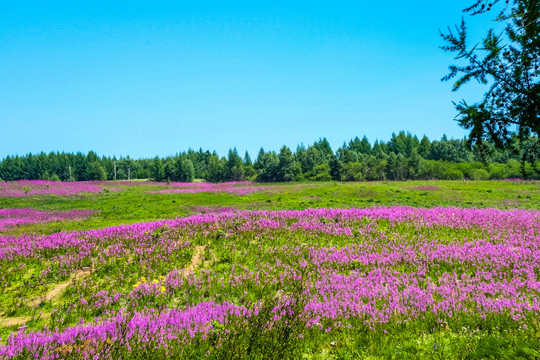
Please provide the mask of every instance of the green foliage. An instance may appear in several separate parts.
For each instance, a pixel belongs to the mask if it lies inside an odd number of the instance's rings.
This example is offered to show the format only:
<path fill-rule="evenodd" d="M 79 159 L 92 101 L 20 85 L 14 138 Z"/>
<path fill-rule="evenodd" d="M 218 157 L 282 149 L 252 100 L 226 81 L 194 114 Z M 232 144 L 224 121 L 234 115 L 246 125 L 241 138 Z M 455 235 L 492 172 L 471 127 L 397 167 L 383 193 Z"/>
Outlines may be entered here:
<path fill-rule="evenodd" d="M 475 169 L 470 173 L 469 178 L 472 180 L 488 180 L 490 176 L 488 172 L 486 170 L 482 169 Z"/>
<path fill-rule="evenodd" d="M 256 165 L 260 172 L 257 180 L 264 182 L 275 182 L 279 180 L 279 172 L 280 160 L 278 156 L 275 152 L 272 152 L 264 153 L 260 153 L 258 159 L 257 157 Z"/>
<path fill-rule="evenodd" d="M 117 170 L 117 180 L 126 180 L 128 177 L 127 173 L 122 169 L 121 168 Z"/>
<path fill-rule="evenodd" d="M 227 162 L 227 167 L 226 180 L 229 181 L 240 181 L 244 179 L 244 165 L 243 161 L 239 155 L 237 149 L 229 150 Z"/>
<path fill-rule="evenodd" d="M 471 357 L 473 359 L 485 359 L 494 358 L 504 360 L 517 360 L 540 359 L 540 353 L 538 350 L 538 341 L 531 341 L 517 344 L 512 342 L 507 339 L 505 340 L 488 336 L 480 341 L 476 350 Z"/>
<path fill-rule="evenodd" d="M 178 171 L 178 180 L 184 182 L 192 182 L 195 176 L 195 172 L 193 164 L 190 159 L 186 159 L 184 160 L 180 160 Z"/>
<path fill-rule="evenodd" d="M 365 169 L 362 164 L 358 162 L 353 162 L 355 163 L 347 163 L 343 166 L 342 175 L 342 179 L 345 181 L 361 181 L 365 180 Z"/>
<path fill-rule="evenodd" d="M 520 142 L 526 142 L 532 133 L 538 137 L 540 130 L 540 7 L 538 0 L 476 0 L 465 12 L 474 15 L 495 13 L 494 20 L 504 25 L 504 31 L 499 34 L 490 28 L 481 44 L 469 45 L 469 37 L 464 19 L 454 32 L 449 28 L 447 33 L 440 33 L 446 44 L 442 49 L 455 54 L 455 60 L 461 61 L 461 65 L 450 65 L 449 74 L 443 77 L 443 81 L 456 79 L 452 91 L 457 91 L 465 84 L 472 80 L 489 87 L 481 101 L 470 105 L 464 100 L 456 105 L 459 124 L 466 129 L 470 130 L 469 139 L 470 144 L 476 144 L 481 150 L 486 142 L 493 142 L 497 147 L 509 149 L 520 155 L 523 163 L 527 160 L 532 163 L 540 157 L 539 140 L 525 146 L 514 146 Z"/>
<path fill-rule="evenodd" d="M 87 173 L 89 181 L 90 180 L 97 180 L 102 181 L 107 179 L 107 177 L 106 173 L 104 169 L 97 160 L 88 164 Z"/>
<path fill-rule="evenodd" d="M 448 169 L 447 169 L 444 176 L 445 176 L 445 179 L 450 180 L 462 180 L 464 179 L 464 175 L 462 171 L 458 169 L 450 168 Z"/>
<path fill-rule="evenodd" d="M 204 174 L 204 178 L 208 181 L 216 183 L 219 182 L 224 181 L 225 178 L 226 164 L 224 159 L 220 159 L 216 154 L 212 154 L 209 158 Z"/>
<path fill-rule="evenodd" d="M 256 160 L 252 162 L 248 152 L 242 159 L 236 149 L 231 149 L 226 158 L 202 149 L 198 151 L 189 150 L 171 157 L 133 160 L 128 157 L 119 159 L 97 156 L 94 152 L 73 154 L 57 153 L 7 157 L 0 162 L 0 178 L 9 181 L 23 179 L 53 179 L 63 181 L 149 179 L 159 181 L 174 181 L 189 182 L 195 179 L 204 179 L 210 182 L 253 180 L 264 182 L 288 182 L 306 179 L 317 180 L 355 181 L 362 180 L 375 181 L 382 180 L 445 179 L 444 173 L 451 162 L 468 177 L 473 169 L 484 169 L 486 165 L 499 167 L 492 178 L 517 177 L 540 178 L 540 174 L 534 170 L 540 168 L 540 163 L 523 162 L 521 157 L 512 150 L 498 148 L 493 144 L 485 142 L 470 149 L 465 140 L 449 139 L 445 136 L 432 142 L 425 136 L 419 141 L 417 137 L 403 131 L 393 135 L 389 142 L 376 141 L 372 146 L 365 136 L 361 140 L 357 137 L 341 146 L 333 153 L 327 139 L 322 139 L 307 147 L 300 145 L 295 152 L 285 146 L 280 149 L 279 153 L 260 151 Z M 523 141 L 515 139 L 512 146 L 516 149 L 528 148 L 534 145 L 538 137 L 530 137 Z M 330 169 L 328 178 L 327 165 Z"/>
<path fill-rule="evenodd" d="M 210 358 L 219 359 L 300 359 L 304 352 L 303 335 L 306 331 L 306 316 L 304 312 L 305 303 L 302 283 L 291 285 L 287 298 L 291 300 L 291 304 L 287 306 L 284 316 L 269 329 L 268 324 L 272 322 L 275 315 L 275 309 L 281 305 L 281 299 L 273 294 L 269 294 L 261 301 L 263 305 L 256 315 L 250 318 L 247 322 L 237 318 L 231 318 L 231 322 L 226 326 L 219 324 L 212 335 L 219 347 L 212 348 Z M 256 307 L 252 305 L 252 310 Z"/>
<path fill-rule="evenodd" d="M 328 181 L 332 180 L 332 177 L 330 173 L 330 166 L 326 163 L 322 163 L 324 164 L 317 165 L 310 171 L 305 174 L 305 179 L 313 181 Z"/>
<path fill-rule="evenodd" d="M 508 175 L 508 168 L 502 164 L 490 164 L 489 166 L 489 170 L 490 178 L 493 179 L 503 179 L 507 177 Z"/>

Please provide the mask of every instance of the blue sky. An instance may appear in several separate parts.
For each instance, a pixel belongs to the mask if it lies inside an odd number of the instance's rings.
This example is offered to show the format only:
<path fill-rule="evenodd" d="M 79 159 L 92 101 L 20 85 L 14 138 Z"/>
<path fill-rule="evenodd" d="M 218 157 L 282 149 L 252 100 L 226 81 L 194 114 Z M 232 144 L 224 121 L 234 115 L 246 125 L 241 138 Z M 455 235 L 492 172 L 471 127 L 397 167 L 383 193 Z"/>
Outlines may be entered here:
<path fill-rule="evenodd" d="M 254 157 L 260 147 L 277 150 L 284 144 L 294 149 L 299 142 L 308 144 L 325 136 L 334 148 L 353 137 L 367 135 L 370 140 L 389 138 L 394 131 L 405 130 L 435 139 L 446 133 L 449 137 L 462 137 L 467 133 L 453 121 L 455 114 L 452 102 L 464 97 L 472 102 L 482 94 L 482 88 L 473 86 L 458 93 L 451 93 L 451 84 L 439 82 L 453 58 L 438 48 L 442 43 L 437 30 L 460 22 L 461 12 L 471 1 L 418 1 L 342 1 L 324 2 L 302 1 L 242 2 L 174 1 L 56 2 L 6 1 L 0 13 L 0 126 L 3 134 L 0 143 L 0 156 L 45 151 L 85 152 L 92 150 L 105 155 L 129 155 L 136 158 L 172 154 L 192 148 L 214 149 L 223 155 L 235 145 L 242 154 L 247 149 Z M 483 34 L 488 18 L 470 19 L 472 36 Z"/>

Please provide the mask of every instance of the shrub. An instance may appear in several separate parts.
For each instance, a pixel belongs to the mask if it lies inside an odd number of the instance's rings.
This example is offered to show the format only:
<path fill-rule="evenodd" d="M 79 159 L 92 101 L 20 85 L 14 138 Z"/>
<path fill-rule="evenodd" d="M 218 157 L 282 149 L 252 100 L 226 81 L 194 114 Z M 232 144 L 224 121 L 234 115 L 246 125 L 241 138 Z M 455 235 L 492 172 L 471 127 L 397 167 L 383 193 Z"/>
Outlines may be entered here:
<path fill-rule="evenodd" d="M 508 169 L 506 165 L 507 164 L 490 164 L 489 168 L 490 178 L 493 179 L 503 179 L 508 177 Z"/>
<path fill-rule="evenodd" d="M 479 180 L 488 180 L 490 176 L 489 177 L 489 173 L 486 170 L 482 169 L 476 169 L 470 172 L 470 179 L 478 181 Z"/>
<path fill-rule="evenodd" d="M 365 180 L 365 178 L 362 164 L 358 162 L 353 162 L 355 163 L 347 163 L 343 166 L 343 170 L 342 175 L 344 181 L 361 181 Z"/>
<path fill-rule="evenodd" d="M 331 175 L 330 174 L 330 168 L 328 164 L 327 165 L 326 163 L 315 166 L 314 169 L 305 174 L 306 179 L 313 181 L 331 181 L 332 179 Z"/>
<path fill-rule="evenodd" d="M 509 159 L 506 165 L 508 171 L 506 175 L 507 175 L 508 178 L 519 178 L 523 176 L 522 169 L 522 164 L 518 161 L 513 159 Z"/>
<path fill-rule="evenodd" d="M 445 173 L 444 174 L 444 178 L 447 180 L 462 180 L 464 179 L 464 175 L 462 171 L 457 169 L 447 169 Z"/>

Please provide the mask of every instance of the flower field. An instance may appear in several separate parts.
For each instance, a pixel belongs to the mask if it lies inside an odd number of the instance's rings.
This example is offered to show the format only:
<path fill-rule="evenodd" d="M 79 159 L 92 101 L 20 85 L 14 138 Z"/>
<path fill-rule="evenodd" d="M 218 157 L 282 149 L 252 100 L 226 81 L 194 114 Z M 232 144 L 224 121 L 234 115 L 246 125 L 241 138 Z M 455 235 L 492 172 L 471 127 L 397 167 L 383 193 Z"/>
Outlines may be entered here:
<path fill-rule="evenodd" d="M 18 180 L 20 181 L 0 182 L 0 197 L 22 197 L 38 195 L 53 195 L 67 197 L 82 194 L 92 194 L 101 193 L 105 188 L 109 191 L 120 191 L 127 187 L 139 186 L 150 187 L 156 187 L 160 189 L 147 191 L 149 194 L 169 193 L 228 193 L 238 195 L 246 195 L 254 192 L 266 190 L 267 186 L 257 185 L 249 181 L 242 181 L 218 183 L 217 184 L 204 182 L 190 183 L 174 182 L 168 183 L 148 181 L 99 181 L 77 182 L 64 182 L 40 180 Z"/>
<path fill-rule="evenodd" d="M 197 183 L 187 183 L 173 182 L 168 185 L 168 188 L 163 190 L 149 191 L 149 193 L 196 193 L 211 192 L 209 193 L 221 192 L 230 193 L 238 195 L 246 195 L 258 191 L 262 191 L 268 188 L 260 185 L 256 185 L 249 181 L 237 181 L 238 182 L 210 183 L 201 182 Z"/>
<path fill-rule="evenodd" d="M 535 355 L 540 331 L 540 210 L 465 209 L 452 207 L 418 208 L 403 206 L 369 208 L 262 211 L 224 211 L 169 220 L 123 225 L 96 230 L 0 237 L 0 332 L 0 359 L 38 358 L 43 359 L 147 358 L 352 358 L 441 359 L 482 358 L 481 351 L 495 347 Z"/>
<path fill-rule="evenodd" d="M 64 212 L 52 211 L 41 211 L 28 208 L 24 209 L 0 209 L 0 232 L 6 231 L 18 226 L 29 224 L 43 223 L 56 221 L 75 220 L 79 220 L 84 219 L 91 215 L 94 212 L 90 210 L 73 210 Z"/>
<path fill-rule="evenodd" d="M 98 193 L 102 191 L 102 187 L 97 184 L 99 182 L 62 182 L 39 180 L 18 180 L 20 181 L 0 182 L 0 197 L 17 197 L 39 195 L 71 196 L 82 193 Z"/>

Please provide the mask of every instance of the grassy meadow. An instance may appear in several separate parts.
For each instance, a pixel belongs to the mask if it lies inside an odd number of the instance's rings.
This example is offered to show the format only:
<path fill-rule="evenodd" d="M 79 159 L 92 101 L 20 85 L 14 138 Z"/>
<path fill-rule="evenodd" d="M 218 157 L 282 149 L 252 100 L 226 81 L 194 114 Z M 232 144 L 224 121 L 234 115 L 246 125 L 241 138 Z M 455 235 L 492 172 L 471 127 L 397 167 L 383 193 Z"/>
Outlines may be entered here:
<path fill-rule="evenodd" d="M 88 209 L 98 211 L 95 215 L 83 221 L 59 223 L 36 224 L 13 229 L 9 233 L 22 233 L 27 231 L 43 233 L 49 233 L 70 230 L 84 230 L 147 221 L 176 218 L 224 207 L 242 210 L 276 210 L 289 209 L 296 210 L 312 208 L 345 208 L 402 205 L 416 207 L 444 207 L 451 206 L 468 208 L 531 209 L 540 209 L 540 181 L 396 181 L 354 183 L 350 182 L 260 184 L 266 190 L 240 196 L 228 193 L 168 193 L 152 194 L 148 191 L 158 191 L 163 188 L 135 181 L 133 185 L 108 185 L 102 193 L 71 196 L 38 195 L 27 197 L 0 197 L 0 208 L 31 208 L 48 211 L 66 211 L 76 209 Z M 113 188 L 120 191 L 110 191 L 106 188 Z"/>
<path fill-rule="evenodd" d="M 151 183 L 102 183 L 102 192 L 67 195 L 0 196 L 0 220 L 7 219 L 0 236 L 0 359 L 120 359 L 505 359 L 540 359 L 540 181 L 412 181 L 402 182 L 254 184 L 245 192 L 162 192 L 173 187 Z"/>

